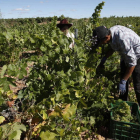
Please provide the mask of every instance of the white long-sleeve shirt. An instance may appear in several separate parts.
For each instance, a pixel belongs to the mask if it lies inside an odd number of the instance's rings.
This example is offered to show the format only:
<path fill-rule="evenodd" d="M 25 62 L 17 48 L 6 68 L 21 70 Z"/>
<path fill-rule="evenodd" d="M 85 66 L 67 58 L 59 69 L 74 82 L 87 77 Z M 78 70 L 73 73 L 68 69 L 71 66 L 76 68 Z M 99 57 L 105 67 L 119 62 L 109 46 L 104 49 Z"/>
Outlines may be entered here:
<path fill-rule="evenodd" d="M 71 38 L 72 40 L 72 42 L 69 46 L 69 48 L 73 48 L 74 46 L 74 34 L 70 32 L 69 31 L 66 35 L 66 36 Z"/>

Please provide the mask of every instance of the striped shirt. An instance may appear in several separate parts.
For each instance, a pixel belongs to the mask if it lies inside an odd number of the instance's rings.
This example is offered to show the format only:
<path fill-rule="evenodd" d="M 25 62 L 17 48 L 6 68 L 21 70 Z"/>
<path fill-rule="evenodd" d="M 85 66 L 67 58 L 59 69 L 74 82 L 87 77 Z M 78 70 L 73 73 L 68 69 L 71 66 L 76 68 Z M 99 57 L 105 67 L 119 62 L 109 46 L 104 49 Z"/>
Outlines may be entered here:
<path fill-rule="evenodd" d="M 112 49 L 119 52 L 121 56 L 121 60 L 122 59 L 125 61 L 126 65 L 131 66 L 129 67 L 134 66 L 138 65 L 137 64 L 137 61 L 140 57 L 140 38 L 135 32 L 128 28 L 120 25 L 115 25 L 117 26 L 114 26 L 110 28 L 112 39 L 112 40 L 110 44 L 111 44 Z"/>

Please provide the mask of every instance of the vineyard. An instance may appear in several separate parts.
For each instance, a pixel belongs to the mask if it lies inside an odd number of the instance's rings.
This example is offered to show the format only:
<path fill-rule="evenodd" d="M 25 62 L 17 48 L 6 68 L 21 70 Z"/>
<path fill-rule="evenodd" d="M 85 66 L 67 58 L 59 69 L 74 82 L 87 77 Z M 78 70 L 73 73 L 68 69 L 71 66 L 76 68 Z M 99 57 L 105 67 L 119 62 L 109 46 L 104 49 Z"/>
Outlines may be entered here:
<path fill-rule="evenodd" d="M 73 21 L 73 25 L 70 29 L 73 34 L 77 28 L 78 30 L 78 36 L 75 40 L 74 48 L 69 48 L 69 45 L 72 41 L 72 39 L 66 37 L 56 26 L 58 20 L 57 17 L 53 17 L 52 21 L 46 24 L 38 24 L 37 22 L 21 24 L 14 26 L 6 26 L 4 21 L 0 19 L 0 100 L 0 139 L 3 140 L 79 140 L 95 140 L 93 139 L 105 140 L 105 138 L 109 138 L 109 126 L 111 103 L 115 103 L 118 99 L 118 87 L 120 67 L 120 57 L 116 52 L 106 61 L 104 69 L 97 71 L 97 66 L 107 50 L 107 46 L 96 48 L 93 47 L 92 36 L 92 32 L 95 27 L 102 25 L 104 25 L 109 28 L 112 26 L 117 24 L 127 26 L 131 24 L 131 28 L 138 34 L 140 35 L 140 17 L 120 17 L 100 18 L 101 10 L 105 3 L 103 2 L 96 7 L 94 12 L 88 20 L 81 19 Z M 130 77 L 129 100 L 133 102 L 137 102 L 134 92 L 131 78 Z"/>

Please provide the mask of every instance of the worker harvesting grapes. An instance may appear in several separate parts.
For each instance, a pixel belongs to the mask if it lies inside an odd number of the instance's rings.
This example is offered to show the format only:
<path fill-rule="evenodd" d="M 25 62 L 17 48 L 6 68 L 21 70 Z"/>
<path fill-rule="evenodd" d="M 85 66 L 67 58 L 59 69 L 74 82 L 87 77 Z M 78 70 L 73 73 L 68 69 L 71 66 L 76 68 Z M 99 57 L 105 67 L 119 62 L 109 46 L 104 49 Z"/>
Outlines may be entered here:
<path fill-rule="evenodd" d="M 109 44 L 108 46 L 110 47 L 109 50 L 103 58 L 102 58 L 100 63 L 97 69 L 100 69 L 104 64 L 108 57 L 112 55 L 115 51 L 118 51 L 121 56 L 121 64 L 120 62 L 121 70 L 121 79 L 118 86 L 120 94 L 120 99 L 127 101 L 128 93 L 128 81 L 130 76 L 132 75 L 133 79 L 134 88 L 138 103 L 139 103 L 140 106 L 140 37 L 132 30 L 126 27 L 119 25 L 115 25 L 109 29 L 104 26 L 100 26 L 94 29 L 93 34 L 94 40 L 96 40 L 96 45 L 94 46 L 98 47 L 100 45 Z"/>
<path fill-rule="evenodd" d="M 69 46 L 69 48 L 73 48 L 74 46 L 74 34 L 72 33 L 68 30 L 72 25 L 71 23 L 68 23 L 67 19 L 63 19 L 63 21 L 62 19 L 58 25 L 57 23 L 57 27 L 63 32 L 64 32 L 64 33 L 66 36 L 71 38 L 72 40 L 72 42 Z"/>

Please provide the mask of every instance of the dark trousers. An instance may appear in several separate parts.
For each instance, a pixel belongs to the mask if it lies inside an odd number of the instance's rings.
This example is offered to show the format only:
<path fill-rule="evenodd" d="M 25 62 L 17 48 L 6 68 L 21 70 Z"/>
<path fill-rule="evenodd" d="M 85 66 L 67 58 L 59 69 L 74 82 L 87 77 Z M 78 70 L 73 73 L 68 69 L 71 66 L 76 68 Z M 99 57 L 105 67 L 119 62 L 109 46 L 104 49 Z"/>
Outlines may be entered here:
<path fill-rule="evenodd" d="M 137 64 L 132 74 L 133 81 L 135 93 L 137 98 L 137 100 L 139 104 L 140 107 L 140 59 L 138 59 Z M 121 99 L 125 101 L 129 100 L 128 99 L 128 91 L 129 79 L 126 84 L 126 91 L 124 95 L 119 97 Z M 121 69 L 121 79 L 122 79 L 125 73 L 127 67 L 126 66 L 124 62 L 125 61 L 121 61 L 121 65 L 120 63 Z"/>

